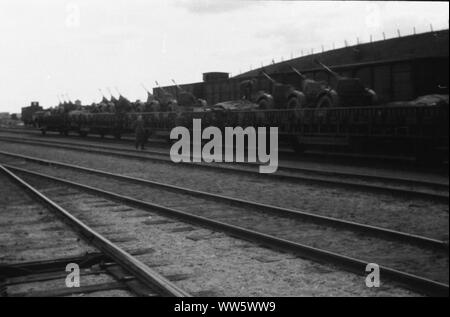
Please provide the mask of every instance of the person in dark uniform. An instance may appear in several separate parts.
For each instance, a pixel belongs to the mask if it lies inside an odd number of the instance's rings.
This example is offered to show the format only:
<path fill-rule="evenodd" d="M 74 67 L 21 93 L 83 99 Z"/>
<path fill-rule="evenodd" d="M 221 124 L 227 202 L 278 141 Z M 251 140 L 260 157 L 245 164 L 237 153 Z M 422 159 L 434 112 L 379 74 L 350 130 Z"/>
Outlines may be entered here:
<path fill-rule="evenodd" d="M 136 149 L 141 148 L 139 149 L 144 150 L 146 141 L 147 135 L 144 125 L 144 121 L 142 117 L 142 115 L 139 115 L 135 123 L 135 138 L 136 136 L 135 145 Z"/>

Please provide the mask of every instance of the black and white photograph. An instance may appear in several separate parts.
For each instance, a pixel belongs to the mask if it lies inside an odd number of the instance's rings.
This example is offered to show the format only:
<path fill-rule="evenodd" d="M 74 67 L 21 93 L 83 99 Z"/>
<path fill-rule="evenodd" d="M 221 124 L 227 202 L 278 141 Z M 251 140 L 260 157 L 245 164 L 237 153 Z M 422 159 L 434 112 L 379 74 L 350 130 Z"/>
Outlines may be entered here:
<path fill-rule="evenodd" d="M 151 297 L 150 303 L 165 312 L 205 315 L 245 312 L 279 313 L 296 304 L 297 297 L 449 297 L 449 1 L 412 1 L 114 0 L 1 0 L 0 9 L 0 297 Z"/>

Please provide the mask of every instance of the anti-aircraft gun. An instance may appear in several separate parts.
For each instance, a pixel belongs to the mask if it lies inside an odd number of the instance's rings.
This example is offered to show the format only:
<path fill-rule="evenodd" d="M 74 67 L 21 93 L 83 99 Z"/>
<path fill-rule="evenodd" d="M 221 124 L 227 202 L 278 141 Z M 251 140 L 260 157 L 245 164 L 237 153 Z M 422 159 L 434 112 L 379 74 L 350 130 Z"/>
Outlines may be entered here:
<path fill-rule="evenodd" d="M 141 83 L 141 85 L 143 88 L 147 93 L 147 99 L 145 103 L 144 111 L 141 110 L 141 112 L 153 112 L 157 112 L 161 111 L 161 106 L 159 100 L 147 89 L 145 85 Z"/>
<path fill-rule="evenodd" d="M 206 100 L 197 98 L 194 94 L 186 90 L 177 84 L 173 78 L 172 81 L 177 88 L 177 98 L 178 104 L 182 107 L 187 110 L 196 111 L 200 111 L 204 110 L 207 105 Z"/>
<path fill-rule="evenodd" d="M 91 112 L 96 113 L 109 112 L 109 106 L 110 102 L 105 95 L 101 89 L 99 88 L 98 90 L 100 93 L 102 97 L 102 99 L 101 101 L 97 103 L 93 103 L 90 109 Z"/>
<path fill-rule="evenodd" d="M 161 109 L 161 111 L 176 111 L 178 106 L 178 103 L 175 97 L 170 93 L 162 87 L 161 87 L 157 81 L 155 81 L 157 87 L 161 90 L 162 94 L 158 96 L 157 97 L 158 102 L 159 101 Z"/>
<path fill-rule="evenodd" d="M 267 74 L 265 71 L 261 71 L 262 75 L 268 79 L 272 84 L 272 94 L 274 104 L 276 108 L 284 108 L 290 109 L 295 108 L 299 108 L 303 107 L 306 103 L 306 99 L 304 93 L 296 89 L 292 85 L 280 83 Z"/>
<path fill-rule="evenodd" d="M 72 102 L 68 94 L 66 93 L 67 94 L 62 94 L 59 96 L 57 96 L 59 101 L 59 102 L 58 106 L 53 110 L 54 114 L 55 112 L 61 114 L 66 114 L 71 111 L 76 110 L 76 106 L 75 103 Z M 59 98 L 61 95 L 61 97 L 63 101 L 61 104 L 61 99 Z M 66 101 L 66 97 L 67 99 L 69 101 Z"/>
<path fill-rule="evenodd" d="M 377 103 L 377 96 L 374 91 L 364 86 L 364 85 L 359 78 L 344 77 L 330 69 L 330 68 L 316 59 L 315 62 L 323 68 L 334 79 L 330 85 L 331 87 L 326 94 L 323 94 L 319 99 L 317 103 L 317 108 L 338 107 L 346 107 L 369 106 Z"/>
<path fill-rule="evenodd" d="M 111 96 L 111 100 L 108 104 L 108 111 L 111 115 L 105 116 L 105 120 L 111 121 L 107 124 L 110 124 L 111 126 L 112 133 L 116 139 L 120 139 L 123 130 L 126 124 L 126 119 L 127 113 L 132 110 L 131 102 L 121 94 L 119 90 L 115 87 L 116 91 L 119 95 L 118 99 L 112 94 L 111 90 L 108 86 L 107 89 Z"/>
<path fill-rule="evenodd" d="M 291 103 L 289 104 L 289 108 L 315 108 L 319 100 L 322 96 L 327 94 L 331 88 L 325 82 L 321 82 L 308 78 L 296 68 L 290 65 L 290 69 L 296 74 L 297 74 L 300 80 L 299 89 L 305 98 L 303 104 L 298 102 L 302 101 L 299 99 L 295 100 L 291 100 Z"/>
<path fill-rule="evenodd" d="M 107 98 L 101 89 L 100 88 L 98 89 L 101 95 L 102 95 L 102 99 L 100 103 L 104 103 L 106 106 L 109 102 Z"/>
<path fill-rule="evenodd" d="M 233 99 L 219 102 L 215 104 L 208 107 L 208 111 L 209 110 L 220 112 L 225 111 L 243 111 L 262 110 L 269 109 L 273 108 L 273 98 L 271 94 L 259 88 L 260 81 L 259 81 L 254 78 L 246 79 L 239 82 L 239 95 L 238 99 Z"/>
<path fill-rule="evenodd" d="M 107 89 L 111 97 L 110 96 L 109 106 L 112 110 L 113 108 L 113 112 L 116 112 L 116 108 L 118 104 L 119 100 L 113 95 L 110 88 L 108 86 Z"/>

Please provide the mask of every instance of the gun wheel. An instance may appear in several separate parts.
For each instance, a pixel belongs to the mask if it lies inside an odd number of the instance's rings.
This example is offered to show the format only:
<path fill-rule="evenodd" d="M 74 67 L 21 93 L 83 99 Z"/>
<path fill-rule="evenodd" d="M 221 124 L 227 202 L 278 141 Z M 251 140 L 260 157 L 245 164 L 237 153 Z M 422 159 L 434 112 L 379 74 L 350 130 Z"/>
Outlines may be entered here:
<path fill-rule="evenodd" d="M 304 108 L 304 105 L 300 99 L 296 97 L 292 97 L 288 100 L 287 107 L 289 109 L 299 109 Z"/>
<path fill-rule="evenodd" d="M 269 103 L 267 99 L 260 99 L 258 102 L 259 108 L 264 110 L 269 108 Z"/>
<path fill-rule="evenodd" d="M 332 98 L 328 95 L 323 95 L 325 96 L 320 97 L 319 101 L 317 103 L 317 108 L 331 108 L 333 106 L 333 102 Z"/>
<path fill-rule="evenodd" d="M 293 96 L 290 98 L 289 99 L 287 103 L 287 109 L 293 110 L 294 114 L 296 118 L 300 118 L 303 114 L 303 109 L 307 107 L 306 106 L 305 100 L 303 95 L 301 96 Z"/>

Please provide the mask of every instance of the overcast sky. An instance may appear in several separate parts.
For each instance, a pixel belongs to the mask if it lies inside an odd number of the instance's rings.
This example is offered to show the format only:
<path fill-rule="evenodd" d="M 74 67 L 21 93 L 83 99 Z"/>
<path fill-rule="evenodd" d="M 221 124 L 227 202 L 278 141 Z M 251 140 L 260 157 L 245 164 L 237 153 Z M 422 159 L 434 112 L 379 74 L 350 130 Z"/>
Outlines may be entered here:
<path fill-rule="evenodd" d="M 418 33 L 428 31 L 432 22 L 434 29 L 448 28 L 448 3 L 412 2 L 355 2 L 247 1 L 189 0 L 183 1 L 99 0 L 66 1 L 60 0 L 0 0 L 0 111 L 19 112 L 21 107 L 29 105 L 30 101 L 36 100 L 45 106 L 53 106 L 58 102 L 56 94 L 68 93 L 72 100 L 79 98 L 86 104 L 101 100 L 98 88 L 117 87 L 122 94 L 132 100 L 145 99 L 146 94 L 139 84 L 143 83 L 151 90 L 156 79 L 163 85 L 169 85 L 172 77 L 180 83 L 201 81 L 203 71 L 227 71 L 234 75 L 270 62 L 273 57 L 278 62 L 282 56 L 286 59 L 300 55 L 301 51 L 320 50 L 322 45 L 329 50 L 334 42 L 336 47 L 342 46 L 345 39 L 353 44 L 358 36 L 362 40 L 368 40 L 371 33 L 378 40 L 384 31 L 389 38 L 395 36 L 398 28 L 402 34 L 411 34 L 414 25 Z"/>

